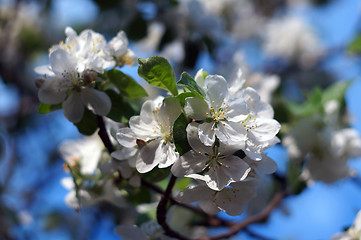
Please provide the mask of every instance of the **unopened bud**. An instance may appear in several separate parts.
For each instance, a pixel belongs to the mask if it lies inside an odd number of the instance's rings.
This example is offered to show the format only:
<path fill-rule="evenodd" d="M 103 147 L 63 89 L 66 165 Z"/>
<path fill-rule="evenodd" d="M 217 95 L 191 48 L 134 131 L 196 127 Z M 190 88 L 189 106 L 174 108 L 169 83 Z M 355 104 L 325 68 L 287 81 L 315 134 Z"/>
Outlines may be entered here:
<path fill-rule="evenodd" d="M 46 80 L 42 78 L 39 78 L 35 80 L 35 84 L 37 88 L 41 88 L 41 87 L 44 83 Z"/>
<path fill-rule="evenodd" d="M 84 82 L 89 84 L 95 81 L 97 77 L 97 73 L 93 71 L 87 70 L 85 70 L 83 75 L 84 77 Z"/>

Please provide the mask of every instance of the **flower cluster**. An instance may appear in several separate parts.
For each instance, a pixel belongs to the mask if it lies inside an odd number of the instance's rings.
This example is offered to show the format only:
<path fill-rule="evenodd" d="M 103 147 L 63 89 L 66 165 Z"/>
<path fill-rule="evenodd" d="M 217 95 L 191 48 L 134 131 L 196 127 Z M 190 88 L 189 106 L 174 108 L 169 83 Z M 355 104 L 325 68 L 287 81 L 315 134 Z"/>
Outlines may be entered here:
<path fill-rule="evenodd" d="M 274 172 L 277 167 L 273 160 L 264 154 L 264 150 L 280 142 L 276 136 L 281 126 L 273 117 L 273 109 L 269 104 L 261 101 L 257 92 L 249 87 L 240 90 L 239 94 L 236 99 L 230 95 L 226 80 L 222 76 L 214 75 L 198 74 L 196 78 L 201 93 L 204 93 L 204 97 L 189 97 L 185 98 L 184 110 L 176 98 L 160 98 L 146 101 L 143 105 L 139 116 L 130 117 L 129 128 L 120 128 L 117 133 L 117 140 L 123 148 L 111 155 L 120 160 L 131 159 L 138 172 L 143 173 L 149 172 L 155 167 L 164 168 L 171 167 L 171 172 L 178 177 L 188 177 L 200 181 L 200 185 L 190 187 L 179 195 L 179 199 L 186 202 L 201 201 L 200 205 L 205 212 L 214 213 L 222 209 L 232 216 L 241 214 L 244 204 L 255 195 L 258 174 L 269 174 Z M 191 121 L 186 127 L 187 139 L 190 149 L 182 155 L 177 151 L 174 138 L 174 123 L 183 111 Z"/>
<path fill-rule="evenodd" d="M 126 64 L 130 65 L 134 65 L 136 61 L 136 57 L 132 51 L 128 48 L 128 41 L 123 31 L 119 32 L 109 43 L 105 40 L 104 36 L 91 30 L 84 30 L 79 36 L 72 28 L 67 27 L 65 31 L 67 36 L 66 41 L 52 47 L 49 51 L 50 65 L 42 66 L 35 69 L 37 73 L 46 76 L 39 82 L 40 88 L 38 95 L 41 102 L 48 104 L 61 104 L 66 118 L 75 123 L 80 121 L 83 115 L 84 110 L 84 106 L 92 110 L 97 114 L 105 117 L 109 112 L 111 108 L 111 101 L 108 95 L 97 89 L 97 84 L 104 80 L 97 76 L 103 73 L 105 69 Z"/>

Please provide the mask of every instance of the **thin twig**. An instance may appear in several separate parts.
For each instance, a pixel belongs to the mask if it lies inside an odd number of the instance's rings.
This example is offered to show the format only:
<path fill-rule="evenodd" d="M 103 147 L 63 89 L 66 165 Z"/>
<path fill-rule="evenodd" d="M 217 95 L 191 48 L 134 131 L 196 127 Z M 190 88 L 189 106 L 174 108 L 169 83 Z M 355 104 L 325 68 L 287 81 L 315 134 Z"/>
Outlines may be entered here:
<path fill-rule="evenodd" d="M 99 128 L 98 134 L 100 137 L 104 145 L 107 149 L 110 155 L 114 150 L 114 148 L 109 138 L 108 134 L 106 130 L 104 121 L 102 116 L 97 115 L 98 126 Z"/>

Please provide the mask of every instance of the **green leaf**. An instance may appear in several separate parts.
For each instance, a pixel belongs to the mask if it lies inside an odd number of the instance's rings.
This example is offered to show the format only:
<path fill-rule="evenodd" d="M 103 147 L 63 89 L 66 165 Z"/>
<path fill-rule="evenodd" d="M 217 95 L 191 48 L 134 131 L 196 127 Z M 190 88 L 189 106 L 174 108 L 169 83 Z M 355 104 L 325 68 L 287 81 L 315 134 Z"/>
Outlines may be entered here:
<path fill-rule="evenodd" d="M 293 194 L 297 194 L 296 195 L 302 192 L 307 186 L 304 180 L 303 181 L 300 177 L 302 171 L 302 167 L 301 164 L 294 160 L 290 160 L 288 165 L 287 176 L 287 182 Z"/>
<path fill-rule="evenodd" d="M 149 189 L 143 186 L 140 187 L 132 189 L 133 190 L 128 193 L 130 194 L 126 196 L 127 200 L 131 202 L 134 206 L 144 203 L 150 203 L 152 199 L 151 198 L 151 194 Z"/>
<path fill-rule="evenodd" d="M 172 98 L 176 99 L 181 105 L 183 108 L 185 104 L 185 99 L 189 97 L 196 97 L 194 93 L 190 92 L 184 92 L 186 93 L 182 93 L 177 96 L 173 97 L 168 97 L 164 99 Z"/>
<path fill-rule="evenodd" d="M 112 69 L 107 72 L 108 77 L 111 82 L 117 87 L 122 94 L 122 95 L 133 99 L 135 98 L 139 98 L 148 96 L 147 93 L 142 86 L 137 83 L 134 79 L 117 69 Z"/>
<path fill-rule="evenodd" d="M 166 168 L 154 168 L 152 171 L 145 173 L 142 175 L 145 180 L 149 182 L 158 182 L 163 180 L 169 176 L 170 172 L 170 167 Z"/>
<path fill-rule="evenodd" d="M 350 52 L 352 54 L 361 54 L 361 34 L 359 35 L 352 41 L 348 47 L 348 52 Z"/>
<path fill-rule="evenodd" d="M 187 87 L 190 91 L 194 93 L 199 97 L 204 98 L 205 96 L 205 94 L 202 88 L 198 86 L 198 85 L 196 82 L 188 73 L 184 72 L 183 72 L 181 76 L 181 79 L 176 83 L 179 85 Z"/>
<path fill-rule="evenodd" d="M 126 123 L 128 122 L 131 116 L 135 115 L 136 111 L 131 104 L 124 99 L 118 94 L 112 90 L 108 90 L 104 92 L 110 97 L 112 104 L 111 109 L 107 117 L 117 122 Z"/>
<path fill-rule="evenodd" d="M 178 91 L 176 85 L 176 79 L 174 71 L 172 67 L 168 61 L 164 58 L 159 56 L 155 56 L 145 59 L 140 57 L 138 60 L 139 63 L 138 74 L 144 79 L 151 85 L 170 91 L 174 96 L 178 95 Z"/>
<path fill-rule="evenodd" d="M 296 103 L 292 102 L 287 102 L 287 106 L 290 111 L 294 116 L 299 117 L 305 117 L 310 116 L 316 113 L 321 111 L 322 107 L 322 90 L 319 88 L 315 88 L 307 98 L 307 100 L 305 103 L 301 104 Z"/>
<path fill-rule="evenodd" d="M 38 113 L 42 114 L 46 114 L 56 110 L 58 110 L 62 108 L 62 104 L 61 103 L 59 104 L 50 104 L 40 103 L 38 109 Z"/>
<path fill-rule="evenodd" d="M 341 82 L 337 82 L 332 85 L 325 90 L 322 97 L 322 104 L 324 104 L 327 102 L 331 100 L 335 100 L 339 102 L 343 102 L 344 101 L 344 97 L 347 90 L 352 83 L 352 81 L 343 81 Z"/>
<path fill-rule="evenodd" d="M 81 134 L 86 135 L 91 135 L 97 130 L 98 126 L 98 124 L 96 116 L 89 110 L 85 108 L 83 116 L 80 122 L 74 124 L 78 129 Z"/>
<path fill-rule="evenodd" d="M 180 155 L 181 156 L 192 149 L 188 142 L 186 128 L 189 122 L 186 116 L 182 113 L 176 120 L 174 123 L 173 128 L 173 136 L 174 142 L 176 149 Z"/>

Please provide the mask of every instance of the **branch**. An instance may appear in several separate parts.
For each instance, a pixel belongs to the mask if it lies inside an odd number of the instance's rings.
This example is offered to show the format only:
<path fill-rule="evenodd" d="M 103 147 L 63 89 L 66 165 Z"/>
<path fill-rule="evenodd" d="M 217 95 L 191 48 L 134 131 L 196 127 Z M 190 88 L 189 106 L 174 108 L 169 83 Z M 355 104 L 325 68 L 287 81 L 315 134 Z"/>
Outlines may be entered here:
<path fill-rule="evenodd" d="M 162 196 L 157 208 L 157 220 L 158 222 L 162 227 L 164 231 L 166 236 L 174 237 L 181 240 L 188 240 L 188 238 L 183 236 L 177 232 L 173 231 L 169 226 L 167 223 L 166 218 L 167 204 L 169 199 L 171 195 L 172 189 L 175 183 L 176 179 L 177 178 L 173 175 L 172 175 L 167 187 L 166 190 Z"/>
<path fill-rule="evenodd" d="M 114 148 L 109 138 L 108 134 L 106 130 L 104 121 L 102 116 L 97 115 L 96 118 L 97 116 L 98 125 L 99 129 L 98 134 L 100 137 L 104 145 L 107 149 L 110 155 L 114 150 Z"/>
<path fill-rule="evenodd" d="M 281 201 L 285 196 L 285 193 L 282 191 L 275 194 L 275 195 L 269 204 L 259 213 L 255 215 L 249 217 L 243 221 L 239 223 L 236 223 L 232 226 L 231 227 L 228 232 L 221 234 L 209 237 L 203 237 L 198 240 L 216 240 L 226 238 L 232 236 L 236 234 L 241 230 L 254 223 L 262 222 L 268 218 L 274 208 L 276 208 Z"/>

